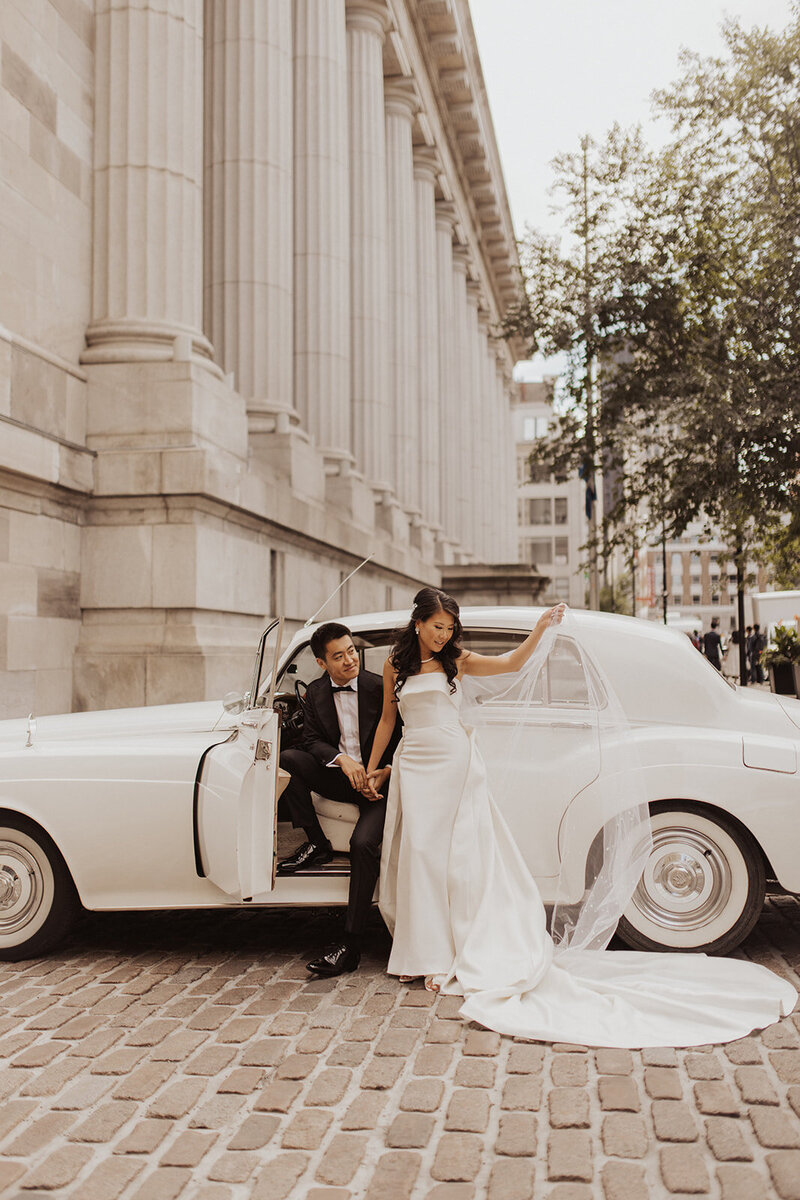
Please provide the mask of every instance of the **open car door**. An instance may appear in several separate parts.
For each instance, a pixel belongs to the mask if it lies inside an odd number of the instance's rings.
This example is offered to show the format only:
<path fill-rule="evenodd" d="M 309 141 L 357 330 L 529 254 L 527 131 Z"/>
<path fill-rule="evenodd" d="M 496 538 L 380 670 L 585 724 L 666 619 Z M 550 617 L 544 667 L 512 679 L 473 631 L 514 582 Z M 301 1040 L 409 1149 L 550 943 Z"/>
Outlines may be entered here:
<path fill-rule="evenodd" d="M 195 811 L 195 847 L 198 873 L 211 881 L 232 900 L 246 902 L 266 898 L 274 886 L 275 877 L 280 715 L 272 708 L 283 622 L 281 618 L 266 628 L 259 645 L 252 687 L 244 710 L 238 717 L 236 731 L 224 742 L 208 749 L 200 765 L 196 786 Z"/>

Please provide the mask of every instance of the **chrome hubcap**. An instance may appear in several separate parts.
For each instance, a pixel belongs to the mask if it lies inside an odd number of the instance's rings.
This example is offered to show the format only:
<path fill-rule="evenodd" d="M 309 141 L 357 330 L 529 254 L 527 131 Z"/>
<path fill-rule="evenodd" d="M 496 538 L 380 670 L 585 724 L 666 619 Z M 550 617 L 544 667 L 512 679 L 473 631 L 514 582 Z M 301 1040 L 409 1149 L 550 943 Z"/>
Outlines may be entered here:
<path fill-rule="evenodd" d="M 708 924 L 724 909 L 730 898 L 733 880 L 730 862 L 721 848 L 709 834 L 690 828 L 674 827 L 653 832 L 653 848 L 641 880 L 633 897 L 633 907 L 650 921 L 669 929 L 687 931 Z"/>
<path fill-rule="evenodd" d="M 29 923 L 43 901 L 44 883 L 42 872 L 37 861 L 24 847 L 3 840 L 0 844 L 0 935 L 13 933 Z"/>

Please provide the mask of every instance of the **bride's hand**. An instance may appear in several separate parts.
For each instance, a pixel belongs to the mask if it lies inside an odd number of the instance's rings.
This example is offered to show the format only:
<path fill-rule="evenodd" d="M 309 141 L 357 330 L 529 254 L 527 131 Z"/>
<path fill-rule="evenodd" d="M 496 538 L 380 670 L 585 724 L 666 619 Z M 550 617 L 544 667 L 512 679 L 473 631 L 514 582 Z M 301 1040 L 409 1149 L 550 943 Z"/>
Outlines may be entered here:
<path fill-rule="evenodd" d="M 539 619 L 537 623 L 542 632 L 550 626 L 560 624 L 564 617 L 566 610 L 566 606 L 563 602 L 545 611 Z"/>

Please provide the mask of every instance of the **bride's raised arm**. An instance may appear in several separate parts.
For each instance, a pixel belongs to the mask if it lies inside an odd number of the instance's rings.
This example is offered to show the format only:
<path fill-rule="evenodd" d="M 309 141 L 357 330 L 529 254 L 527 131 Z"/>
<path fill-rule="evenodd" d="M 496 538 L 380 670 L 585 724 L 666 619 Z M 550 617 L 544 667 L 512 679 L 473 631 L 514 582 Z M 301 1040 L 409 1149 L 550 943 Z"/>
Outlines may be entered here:
<path fill-rule="evenodd" d="M 476 652 L 464 651 L 459 658 L 459 675 L 488 676 L 514 672 L 520 670 L 530 658 L 544 633 L 550 625 L 559 624 L 563 618 L 566 606 L 559 604 L 545 611 L 537 622 L 534 628 L 524 641 L 513 650 L 501 655 L 483 655 Z"/>

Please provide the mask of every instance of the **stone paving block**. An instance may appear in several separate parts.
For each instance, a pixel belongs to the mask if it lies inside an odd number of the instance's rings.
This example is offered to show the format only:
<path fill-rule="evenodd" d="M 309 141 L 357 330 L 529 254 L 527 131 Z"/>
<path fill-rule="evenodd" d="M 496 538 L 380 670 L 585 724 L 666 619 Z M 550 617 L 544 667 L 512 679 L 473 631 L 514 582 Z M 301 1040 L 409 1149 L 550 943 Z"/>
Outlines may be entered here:
<path fill-rule="evenodd" d="M 641 1159 L 645 1157 L 648 1147 L 647 1129 L 641 1115 L 624 1112 L 611 1112 L 603 1117 L 601 1134 L 603 1146 L 606 1156 Z"/>
<path fill-rule="evenodd" d="M 461 1025 L 455 1022 L 439 1019 L 433 1019 L 427 1029 L 423 1040 L 427 1043 L 453 1044 L 461 1039 Z"/>
<path fill-rule="evenodd" d="M 393 1151 L 383 1153 L 378 1162 L 365 1194 L 365 1200 L 407 1200 L 410 1196 L 419 1173 L 421 1159 L 420 1155 L 412 1151 Z"/>
<path fill-rule="evenodd" d="M 244 1120 L 227 1144 L 227 1150 L 254 1150 L 263 1148 L 270 1141 L 280 1125 L 280 1118 L 271 1115 L 253 1114 Z"/>
<path fill-rule="evenodd" d="M 117 1085 L 112 1093 L 115 1098 L 142 1101 L 150 1098 L 165 1082 L 174 1072 L 174 1065 L 168 1062 L 155 1063 L 146 1061 L 142 1066 L 123 1078 Z"/>
<path fill-rule="evenodd" d="M 549 1194 L 548 1200 L 595 1200 L 595 1193 L 593 1188 L 589 1185 L 584 1183 L 570 1182 L 559 1182 L 553 1187 Z"/>
<path fill-rule="evenodd" d="M 282 1061 L 278 1067 L 276 1073 L 277 1078 L 298 1080 L 307 1078 L 317 1067 L 319 1060 L 317 1056 L 305 1054 L 295 1054 L 289 1056 Z M 251 1064 L 243 1059 L 243 1065 L 251 1065 Z"/>
<path fill-rule="evenodd" d="M 30 1096 L 43 1097 L 56 1095 L 68 1083 L 90 1065 L 88 1061 L 82 1058 L 65 1057 L 40 1072 L 34 1072 L 27 1082 L 20 1090 L 21 1097 Z"/>
<path fill-rule="evenodd" d="M 716 1172 L 721 1192 L 721 1200 L 768 1200 L 765 1180 L 759 1171 L 751 1167 L 726 1164 L 718 1167 Z"/>
<path fill-rule="evenodd" d="M 437 1018 L 448 1020 L 462 1021 L 460 1014 L 460 1009 L 463 1003 L 463 998 L 455 996 L 441 996 L 438 1001 L 436 1008 L 436 1014 Z"/>
<path fill-rule="evenodd" d="M 500 1104 L 501 1110 L 512 1111 L 517 1110 L 536 1111 L 540 1108 L 542 1099 L 542 1081 L 540 1076 L 532 1075 L 521 1075 L 508 1077 L 503 1086 Z M 456 1083 L 459 1081 L 457 1072 Z"/>
<path fill-rule="evenodd" d="M 671 1047 L 647 1047 L 641 1050 L 642 1063 L 646 1067 L 650 1066 L 655 1067 L 676 1067 L 678 1064 L 677 1054 L 675 1049 Z"/>
<path fill-rule="evenodd" d="M 375 1055 L 389 1057 L 410 1055 L 414 1049 L 419 1039 L 419 1031 L 415 1029 L 389 1029 L 381 1037 L 375 1045 Z"/>
<path fill-rule="evenodd" d="M 304 1104 L 311 1106 L 331 1106 L 337 1104 L 343 1097 L 352 1079 L 352 1072 L 344 1068 L 328 1068 L 322 1070 L 313 1081 L 309 1090 L 304 1100 Z"/>
<path fill-rule="evenodd" d="M 25 1067 L 38 1068 L 46 1066 L 65 1050 L 64 1044 L 52 1040 L 31 1045 L 13 1060 L 11 1064 L 14 1067 Z"/>
<path fill-rule="evenodd" d="M 647 1095 L 652 1099 L 667 1099 L 680 1100 L 683 1094 L 679 1072 L 667 1067 L 645 1067 L 644 1076 L 644 1084 Z"/>
<path fill-rule="evenodd" d="M 359 1093 L 352 1102 L 344 1115 L 340 1120 L 340 1128 L 344 1130 L 376 1129 L 387 1100 L 387 1096 L 380 1092 L 372 1091 Z"/>
<path fill-rule="evenodd" d="M 217 1158 L 209 1165 L 207 1173 L 210 1180 L 234 1184 L 244 1184 L 250 1179 L 263 1160 L 260 1155 L 243 1151 L 227 1151 Z"/>
<path fill-rule="evenodd" d="M 395 1117 L 386 1133 L 386 1145 L 391 1148 L 402 1149 L 412 1149 L 423 1148 L 428 1145 L 435 1126 L 434 1118 L 423 1113 L 403 1111 Z"/>
<path fill-rule="evenodd" d="M 189 1119 L 189 1127 L 196 1128 L 221 1129 L 229 1123 L 245 1102 L 245 1097 L 238 1095 L 217 1096 L 199 1106 Z"/>
<path fill-rule="evenodd" d="M 277 1112 L 286 1113 L 298 1097 L 302 1089 L 302 1084 L 298 1082 L 289 1080 L 276 1080 L 267 1084 L 257 1099 L 254 1106 L 256 1111 Z"/>
<path fill-rule="evenodd" d="M 748 1111 L 757 1140 L 763 1147 L 771 1149 L 800 1149 L 800 1132 L 796 1122 L 785 1113 L 770 1107 L 754 1106 Z"/>
<path fill-rule="evenodd" d="M 366 1150 L 367 1138 L 351 1133 L 338 1133 L 331 1141 L 325 1151 L 315 1173 L 315 1178 L 321 1182 L 336 1186 L 342 1186 L 350 1182 L 360 1166 Z"/>
<path fill-rule="evenodd" d="M 795 1084 L 800 1083 L 800 1050 L 777 1050 L 769 1053 L 768 1057 L 780 1080 L 785 1083 Z"/>
<path fill-rule="evenodd" d="M 631 1163 L 617 1162 L 607 1162 L 602 1166 L 601 1177 L 604 1200 L 652 1200 L 652 1196 L 647 1183 L 644 1169 Z"/>
<path fill-rule="evenodd" d="M 717 1054 L 686 1054 L 685 1065 L 688 1076 L 694 1080 L 719 1080 L 724 1078 L 724 1067 Z"/>
<path fill-rule="evenodd" d="M 72 1145 L 62 1147 L 56 1150 L 26 1176 L 25 1181 L 26 1190 L 52 1191 L 66 1187 L 72 1182 L 92 1157 L 92 1149 L 87 1146 Z"/>
<path fill-rule="evenodd" d="M 794 1085 L 787 1088 L 787 1099 L 791 1107 L 795 1114 L 800 1117 L 800 1086 Z"/>
<path fill-rule="evenodd" d="M 333 1119 L 333 1115 L 329 1111 L 318 1109 L 304 1109 L 297 1113 L 292 1119 L 283 1134 L 281 1145 L 287 1149 L 309 1150 L 318 1149 Z"/>
<path fill-rule="evenodd" d="M 114 1146 L 114 1153 L 129 1154 L 152 1154 L 174 1127 L 171 1121 L 151 1118 L 145 1118 L 138 1123 L 127 1136 Z"/>
<path fill-rule="evenodd" d="M 456 1085 L 462 1087 L 493 1088 L 498 1064 L 493 1059 L 469 1058 L 461 1058 L 457 1064 L 454 1079 Z M 535 1081 L 541 1086 L 539 1079 Z"/>
<path fill-rule="evenodd" d="M 706 1140 L 715 1158 L 720 1161 L 752 1161 L 753 1155 L 748 1146 L 743 1133 L 741 1121 L 735 1118 L 720 1116 L 711 1116 L 706 1121 Z"/>
<path fill-rule="evenodd" d="M 454 1183 L 450 1182 L 436 1184 L 427 1192 L 425 1200 L 475 1200 L 476 1194 L 474 1185 L 470 1183 Z"/>
<path fill-rule="evenodd" d="M 93 1074 L 126 1075 L 130 1073 L 136 1065 L 146 1054 L 146 1048 L 119 1048 L 104 1055 L 92 1064 L 90 1069 Z"/>
<path fill-rule="evenodd" d="M 362 1089 L 386 1090 L 392 1088 L 397 1081 L 405 1065 L 405 1060 L 397 1058 L 374 1058 L 367 1063 L 359 1082 Z"/>
<path fill-rule="evenodd" d="M 516 1158 L 499 1159 L 492 1164 L 487 1191 L 487 1200 L 533 1200 L 535 1175 L 533 1163 L 526 1159 Z"/>
<path fill-rule="evenodd" d="M 744 1103 L 749 1104 L 779 1105 L 779 1097 L 766 1070 L 758 1066 L 743 1066 L 735 1069 L 734 1078 Z"/>
<path fill-rule="evenodd" d="M 248 1068 L 240 1067 L 228 1074 L 219 1084 L 217 1091 L 221 1093 L 234 1093 L 244 1095 L 248 1095 L 258 1090 L 264 1080 L 264 1071 L 260 1068 L 252 1067 Z"/>
<path fill-rule="evenodd" d="M 767 1154 L 766 1160 L 773 1186 L 780 1200 L 800 1200 L 800 1151 L 794 1150 L 783 1150 Z"/>
<path fill-rule="evenodd" d="M 163 1040 L 167 1035 L 175 1032 L 179 1024 L 177 1020 L 162 1018 L 162 1019 L 147 1021 L 129 1034 L 125 1039 L 125 1044 L 130 1046 L 153 1047 Z"/>
<path fill-rule="evenodd" d="M 52 1108 L 59 1110 L 71 1110 L 80 1111 L 91 1107 L 98 1102 L 113 1085 L 113 1078 L 100 1076 L 85 1076 L 77 1079 L 75 1083 L 67 1089 L 64 1095 L 55 1097 L 52 1102 Z"/>
<path fill-rule="evenodd" d="M 318 1055 L 324 1052 L 329 1046 L 334 1034 L 334 1029 L 319 1027 L 310 1030 L 301 1038 L 297 1046 L 298 1052 Z"/>
<path fill-rule="evenodd" d="M 684 1101 L 666 1100 L 657 1100 L 652 1103 L 651 1112 L 655 1134 L 659 1140 L 673 1142 L 695 1142 L 699 1136 L 698 1129 L 691 1108 Z"/>
<path fill-rule="evenodd" d="M 513 1157 L 522 1157 L 535 1155 L 537 1146 L 536 1117 L 532 1114 L 525 1112 L 503 1113 L 500 1118 L 497 1138 L 495 1144 L 495 1150 L 497 1154 Z"/>
<path fill-rule="evenodd" d="M 424 1045 L 415 1056 L 413 1070 L 415 1075 L 428 1076 L 440 1076 L 446 1073 L 452 1061 L 453 1055 L 453 1048 L 448 1045 L 435 1045 Z"/>
<path fill-rule="evenodd" d="M 487 1030 L 469 1030 L 466 1035 L 462 1049 L 462 1053 L 467 1056 L 480 1056 L 484 1057 L 498 1055 L 502 1042 L 500 1034 Z"/>
<path fill-rule="evenodd" d="M 637 1087 L 634 1079 L 626 1076 L 601 1076 L 598 1080 L 598 1092 L 601 1109 L 605 1111 L 627 1111 L 636 1112 L 640 1110 L 641 1104 Z"/>
<path fill-rule="evenodd" d="M 38 1106 L 37 1100 L 12 1100 L 0 1105 L 0 1140 L 4 1139 L 10 1131 L 27 1118 Z"/>
<path fill-rule="evenodd" d="M 710 1191 L 710 1180 L 702 1153 L 697 1147 L 682 1145 L 669 1145 L 661 1147 L 659 1156 L 662 1179 L 668 1191 L 674 1193 L 702 1194 Z"/>
<path fill-rule="evenodd" d="M 272 1158 L 259 1173 L 254 1184 L 250 1200 L 284 1200 L 293 1195 L 296 1184 L 305 1171 L 308 1164 L 308 1155 L 297 1152 L 288 1152 Z"/>
<path fill-rule="evenodd" d="M 738 1116 L 741 1111 L 741 1107 L 732 1090 L 727 1083 L 709 1081 L 695 1083 L 693 1088 L 695 1100 L 698 1111 L 704 1114 Z"/>
<path fill-rule="evenodd" d="M 547 1147 L 547 1161 L 548 1179 L 553 1182 L 562 1181 L 591 1182 L 593 1177 L 592 1146 L 590 1133 L 580 1130 L 551 1130 Z"/>
<path fill-rule="evenodd" d="M 480 1137 L 466 1133 L 445 1133 L 440 1137 L 430 1175 L 436 1180 L 450 1182 L 471 1181 L 476 1177 L 480 1168 L 483 1142 Z"/>
<path fill-rule="evenodd" d="M 758 1041 L 754 1038 L 749 1037 L 723 1045 L 723 1051 L 730 1061 L 737 1065 L 761 1064 L 763 1060 L 763 1055 Z"/>
<path fill-rule="evenodd" d="M 542 1070 L 544 1059 L 544 1048 L 539 1044 L 515 1043 L 510 1048 L 506 1069 L 509 1074 L 529 1074 L 536 1073 Z"/>
<path fill-rule="evenodd" d="M 185 1063 L 188 1058 L 206 1042 L 206 1034 L 183 1031 L 168 1036 L 159 1044 L 153 1047 L 148 1056 L 151 1061 L 169 1061 Z"/>
<path fill-rule="evenodd" d="M 633 1070 L 633 1057 L 629 1049 L 599 1048 L 594 1051 L 597 1074 L 603 1075 L 630 1075 Z"/>
<path fill-rule="evenodd" d="M 400 1006 L 407 1007 L 430 1008 L 436 1004 L 437 996 L 420 985 L 419 987 L 412 989 L 408 989 L 405 994 L 400 1000 Z M 464 1001 L 459 999 L 459 1007 Z"/>
<path fill-rule="evenodd" d="M 489 1121 L 490 1109 L 489 1096 L 481 1090 L 469 1089 L 456 1089 L 452 1094 L 445 1117 L 445 1129 L 453 1131 L 481 1133 L 486 1131 Z"/>
<path fill-rule="evenodd" d="M 195 1167 L 218 1139 L 215 1132 L 183 1131 L 177 1138 L 163 1153 L 160 1160 L 160 1165 L 164 1166 L 185 1167 Z"/>
<path fill-rule="evenodd" d="M 201 1079 L 191 1079 L 173 1083 L 152 1101 L 147 1110 L 147 1116 L 177 1119 L 185 1115 L 198 1103 L 206 1088 L 206 1082 Z"/>
<path fill-rule="evenodd" d="M 400 1100 L 400 1109 L 407 1111 L 434 1112 L 440 1107 L 444 1093 L 444 1085 L 441 1080 L 430 1078 L 411 1079 L 407 1084 Z"/>
<path fill-rule="evenodd" d="M 761 1031 L 760 1038 L 763 1045 L 771 1049 L 786 1048 L 794 1048 L 798 1046 L 798 1033 L 788 1020 L 782 1020 L 767 1027 Z"/>
<path fill-rule="evenodd" d="M 588 1128 L 590 1123 L 589 1106 L 589 1096 L 585 1089 L 575 1087 L 556 1087 L 551 1090 L 548 1097 L 550 1126 L 554 1128 Z"/>
<path fill-rule="evenodd" d="M 327 1065 L 334 1066 L 356 1067 L 362 1064 L 370 1051 L 369 1043 L 340 1043 L 333 1048 L 326 1060 Z"/>
<path fill-rule="evenodd" d="M 557 1087 L 580 1086 L 585 1086 L 588 1080 L 588 1055 L 565 1053 L 554 1054 L 551 1064 L 550 1072 L 553 1085 Z"/>
<path fill-rule="evenodd" d="M 118 1200 L 118 1198 L 144 1167 L 143 1161 L 132 1158 L 118 1157 L 101 1161 L 92 1172 L 69 1192 L 69 1196 L 75 1200 Z"/>
<path fill-rule="evenodd" d="M 70 1131 L 69 1141 L 93 1143 L 108 1143 L 116 1134 L 137 1112 L 137 1106 L 134 1102 L 124 1101 L 111 1101 L 96 1109 L 82 1122 Z"/>
<path fill-rule="evenodd" d="M 410 1009 L 404 1008 L 394 1012 L 389 1023 L 391 1028 L 413 1028 L 421 1030 L 427 1028 L 431 1019 L 430 1015 L 427 1011 L 420 1009 Z"/>
<path fill-rule="evenodd" d="M 63 1134 L 77 1120 L 73 1113 L 46 1113 L 18 1135 L 10 1145 L 4 1148 L 4 1153 L 13 1157 L 27 1157 L 47 1148 L 56 1138 Z"/>

